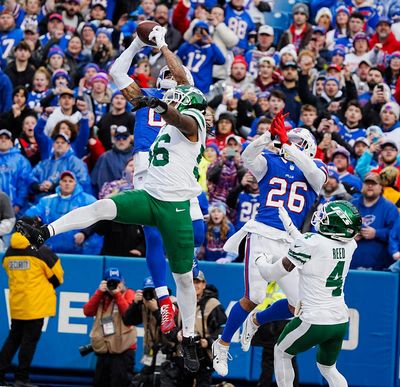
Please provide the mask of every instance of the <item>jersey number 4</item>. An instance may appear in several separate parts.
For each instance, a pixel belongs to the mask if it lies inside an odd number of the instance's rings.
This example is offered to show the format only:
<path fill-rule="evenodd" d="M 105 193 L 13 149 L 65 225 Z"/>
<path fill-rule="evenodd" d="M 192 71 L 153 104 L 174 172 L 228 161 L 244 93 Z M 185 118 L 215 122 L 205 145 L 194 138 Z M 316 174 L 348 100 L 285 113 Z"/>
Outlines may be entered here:
<path fill-rule="evenodd" d="M 343 279 L 343 274 L 345 261 L 339 261 L 327 279 L 325 287 L 333 287 L 332 294 L 333 297 L 338 297 L 342 295 Z"/>
<path fill-rule="evenodd" d="M 304 196 L 297 192 L 300 189 L 306 191 L 308 190 L 307 183 L 300 181 L 294 181 L 291 185 L 289 193 L 288 190 L 288 183 L 285 179 L 274 177 L 269 181 L 269 185 L 276 186 L 278 188 L 272 188 L 269 192 L 267 196 L 266 202 L 266 206 L 275 207 L 279 208 L 283 206 L 289 210 L 296 213 L 300 213 L 303 209 L 305 204 L 305 200 Z M 285 203 L 286 199 L 288 201 Z"/>

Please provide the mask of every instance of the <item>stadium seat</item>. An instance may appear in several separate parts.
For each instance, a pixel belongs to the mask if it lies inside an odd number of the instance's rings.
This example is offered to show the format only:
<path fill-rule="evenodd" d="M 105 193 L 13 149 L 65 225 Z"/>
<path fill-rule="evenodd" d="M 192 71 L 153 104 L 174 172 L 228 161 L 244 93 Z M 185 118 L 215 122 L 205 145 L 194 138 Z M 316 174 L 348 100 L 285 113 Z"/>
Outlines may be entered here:
<path fill-rule="evenodd" d="M 296 2 L 296 0 L 276 0 L 273 7 L 272 11 L 275 12 L 282 12 L 291 14 L 292 12 L 292 8 Z"/>
<path fill-rule="evenodd" d="M 264 12 L 265 22 L 268 26 L 269 25 L 274 28 L 277 27 L 284 30 L 288 28 L 290 24 L 290 19 L 287 13 L 281 12 L 266 12 L 265 14 Z"/>

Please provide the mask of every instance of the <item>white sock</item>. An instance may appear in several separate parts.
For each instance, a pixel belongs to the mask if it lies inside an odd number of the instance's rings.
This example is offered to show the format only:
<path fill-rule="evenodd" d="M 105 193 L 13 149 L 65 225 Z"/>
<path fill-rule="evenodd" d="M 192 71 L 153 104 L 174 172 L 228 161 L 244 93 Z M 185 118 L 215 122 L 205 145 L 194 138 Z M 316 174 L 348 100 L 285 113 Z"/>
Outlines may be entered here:
<path fill-rule="evenodd" d="M 121 90 L 125 89 L 127 87 L 134 82 L 127 74 L 131 65 L 133 59 L 136 54 L 140 51 L 141 47 L 139 42 L 135 39 L 131 44 L 116 60 L 112 66 L 110 70 L 110 74 L 112 77 L 116 86 Z"/>
<path fill-rule="evenodd" d="M 160 299 L 164 297 L 169 297 L 168 287 L 166 286 L 161 286 L 163 287 L 158 287 L 155 289 L 156 293 L 158 299 Z"/>
<path fill-rule="evenodd" d="M 193 275 L 191 271 L 184 274 L 172 273 L 177 287 L 177 300 L 179 308 L 180 313 L 182 317 L 182 328 L 184 337 L 194 337 L 194 329 L 196 313 L 197 301 L 196 293 L 193 282 Z"/>
<path fill-rule="evenodd" d="M 321 364 L 317 362 L 317 366 L 324 378 L 327 380 L 329 387 L 348 387 L 348 384 L 346 380 L 342 374 L 338 371 L 336 367 L 336 362 L 334 365 L 330 366 L 326 366 Z"/>
<path fill-rule="evenodd" d="M 48 225 L 48 228 L 51 236 L 73 230 L 83 229 L 101 220 L 111 220 L 115 218 L 117 214 L 117 208 L 114 201 L 110 199 L 101 199 L 87 206 L 75 209 Z"/>
<path fill-rule="evenodd" d="M 278 387 L 293 387 L 293 383 L 294 381 L 295 375 L 292 364 L 292 360 L 293 356 L 288 354 L 283 351 L 275 344 L 274 353 L 274 369 L 276 381 Z"/>

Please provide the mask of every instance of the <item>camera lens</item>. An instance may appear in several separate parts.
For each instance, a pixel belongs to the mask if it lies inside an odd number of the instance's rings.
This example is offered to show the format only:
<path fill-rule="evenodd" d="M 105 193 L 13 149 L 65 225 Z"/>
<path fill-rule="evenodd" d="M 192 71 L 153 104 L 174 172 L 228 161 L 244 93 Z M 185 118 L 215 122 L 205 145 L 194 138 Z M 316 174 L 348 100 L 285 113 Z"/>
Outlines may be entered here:
<path fill-rule="evenodd" d="M 118 287 L 119 281 L 115 280 L 108 280 L 107 282 L 107 286 L 108 290 L 113 291 L 111 290 L 115 290 Z"/>

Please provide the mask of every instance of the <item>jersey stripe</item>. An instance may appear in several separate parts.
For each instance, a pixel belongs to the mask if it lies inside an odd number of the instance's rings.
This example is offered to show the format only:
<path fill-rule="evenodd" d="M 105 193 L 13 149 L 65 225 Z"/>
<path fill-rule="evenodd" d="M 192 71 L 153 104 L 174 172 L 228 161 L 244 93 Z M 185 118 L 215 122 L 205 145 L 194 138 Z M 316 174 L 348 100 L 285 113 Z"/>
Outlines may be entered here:
<path fill-rule="evenodd" d="M 204 117 L 202 113 L 201 114 L 198 110 L 192 109 L 189 109 L 182 111 L 182 114 L 190 116 L 194 118 L 198 124 L 200 129 L 200 130 L 204 131 L 206 127 L 205 117 Z"/>
<path fill-rule="evenodd" d="M 289 250 L 288 255 L 293 258 L 298 260 L 303 263 L 304 263 L 311 259 L 311 257 L 310 255 L 294 252 L 293 250 Z"/>

